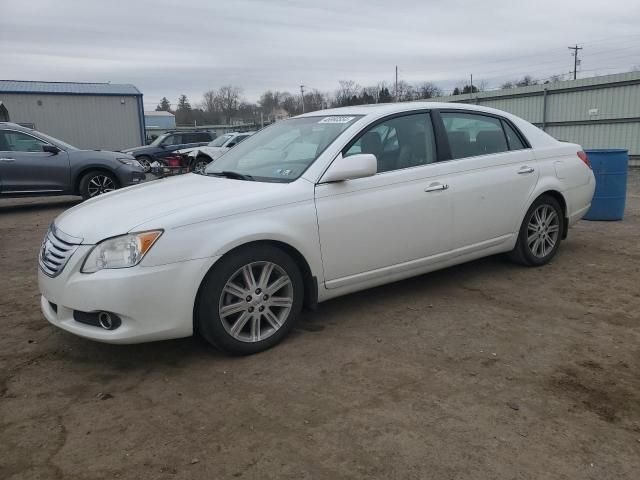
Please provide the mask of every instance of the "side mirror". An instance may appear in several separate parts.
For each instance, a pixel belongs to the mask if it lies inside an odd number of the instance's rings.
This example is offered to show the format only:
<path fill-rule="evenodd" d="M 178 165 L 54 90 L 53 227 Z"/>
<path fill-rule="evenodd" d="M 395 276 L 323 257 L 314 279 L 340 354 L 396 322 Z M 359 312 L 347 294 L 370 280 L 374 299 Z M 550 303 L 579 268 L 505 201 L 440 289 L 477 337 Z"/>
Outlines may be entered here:
<path fill-rule="evenodd" d="M 340 154 L 334 161 L 322 177 L 321 183 L 336 182 L 374 176 L 377 172 L 377 160 L 375 155 L 371 154 L 357 154 L 345 157 Z"/>
<path fill-rule="evenodd" d="M 58 154 L 61 150 L 57 147 L 53 145 L 42 145 L 42 151 L 45 152 L 50 153 L 54 155 Z"/>

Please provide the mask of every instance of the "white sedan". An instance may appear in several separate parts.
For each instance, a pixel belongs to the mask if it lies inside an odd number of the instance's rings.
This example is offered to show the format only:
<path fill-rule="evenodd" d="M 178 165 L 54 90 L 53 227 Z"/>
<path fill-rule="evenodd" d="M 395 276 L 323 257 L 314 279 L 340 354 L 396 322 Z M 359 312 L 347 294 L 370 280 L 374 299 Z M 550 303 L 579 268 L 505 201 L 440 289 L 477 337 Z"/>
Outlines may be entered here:
<path fill-rule="evenodd" d="M 255 133 L 256 132 L 246 132 L 240 133 L 236 132 L 232 132 L 219 136 L 208 144 L 203 146 L 181 150 L 176 153 L 186 154 L 188 158 L 188 165 L 191 171 L 198 173 L 203 173 L 208 164 L 219 157 L 230 149 Z"/>
<path fill-rule="evenodd" d="M 204 174 L 192 174 L 131 187 L 92 199 L 61 214 L 52 224 L 41 248 L 39 276 L 42 312 L 52 324 L 83 337 L 111 343 L 133 343 L 189 336 L 196 332 L 221 349 L 234 354 L 250 354 L 274 346 L 290 332 L 303 309 L 337 296 L 503 252 L 526 266 L 544 266 L 555 255 L 569 228 L 588 211 L 596 183 L 587 158 L 579 145 L 560 142 L 520 118 L 498 110 L 468 105 L 424 102 L 351 107 L 310 113 L 266 127 L 208 166 Z"/>

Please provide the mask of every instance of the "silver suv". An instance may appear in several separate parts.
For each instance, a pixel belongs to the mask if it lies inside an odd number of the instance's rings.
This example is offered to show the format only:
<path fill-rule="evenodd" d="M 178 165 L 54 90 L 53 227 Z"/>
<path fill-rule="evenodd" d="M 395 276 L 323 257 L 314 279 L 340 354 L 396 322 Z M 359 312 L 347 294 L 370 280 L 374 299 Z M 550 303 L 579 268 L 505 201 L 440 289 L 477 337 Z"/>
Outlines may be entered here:
<path fill-rule="evenodd" d="M 44 195 L 80 195 L 85 199 L 123 187 L 140 183 L 146 178 L 141 166 L 135 158 L 125 153 L 95 150 L 82 150 L 40 132 L 12 123 L 0 122 L 0 198 L 8 197 Z"/>

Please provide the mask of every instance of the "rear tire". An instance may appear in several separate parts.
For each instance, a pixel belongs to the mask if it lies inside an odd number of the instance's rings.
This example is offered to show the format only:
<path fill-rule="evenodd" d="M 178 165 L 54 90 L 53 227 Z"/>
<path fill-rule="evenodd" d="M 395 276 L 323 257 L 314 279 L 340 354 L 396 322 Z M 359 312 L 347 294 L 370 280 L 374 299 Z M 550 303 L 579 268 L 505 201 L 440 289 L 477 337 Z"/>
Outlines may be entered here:
<path fill-rule="evenodd" d="M 549 195 L 543 195 L 536 199 L 527 212 L 520 228 L 517 242 L 514 250 L 509 253 L 510 259 L 523 265 L 535 267 L 545 265 L 554 257 L 558 250 L 564 233 L 564 214 L 559 202 L 553 197 Z"/>
<path fill-rule="evenodd" d="M 80 181 L 79 186 L 79 193 L 85 200 L 118 189 L 120 186 L 118 181 L 114 175 L 108 172 L 100 170 L 94 170 L 85 174 Z"/>
<path fill-rule="evenodd" d="M 274 346 L 287 336 L 297 322 L 303 305 L 304 291 L 302 276 L 296 263 L 284 251 L 269 245 L 255 245 L 240 248 L 224 257 L 209 271 L 201 286 L 195 311 L 196 315 L 195 325 L 198 332 L 212 345 L 230 354 L 237 355 L 248 355 L 262 351 Z"/>
<path fill-rule="evenodd" d="M 151 163 L 153 162 L 152 158 L 146 155 L 142 155 L 137 157 L 136 158 L 141 165 L 143 169 L 144 173 L 148 173 L 150 171 L 151 167 Z"/>

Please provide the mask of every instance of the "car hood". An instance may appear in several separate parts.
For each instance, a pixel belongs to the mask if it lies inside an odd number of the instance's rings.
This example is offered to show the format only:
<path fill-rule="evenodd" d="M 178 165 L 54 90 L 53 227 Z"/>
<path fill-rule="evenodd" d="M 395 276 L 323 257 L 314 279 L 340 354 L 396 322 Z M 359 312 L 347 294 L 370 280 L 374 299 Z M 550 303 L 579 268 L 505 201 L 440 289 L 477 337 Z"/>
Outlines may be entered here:
<path fill-rule="evenodd" d="M 141 147 L 137 147 L 129 148 L 121 150 L 121 152 L 133 155 L 147 154 L 151 154 L 159 150 L 159 147 L 151 146 L 139 146 Z"/>
<path fill-rule="evenodd" d="M 224 153 L 230 149 L 227 147 L 202 147 L 199 149 L 203 152 L 208 154 L 211 158 L 215 158 L 222 155 Z"/>
<path fill-rule="evenodd" d="M 77 159 L 82 161 L 86 161 L 87 159 L 98 160 L 114 160 L 118 158 L 134 158 L 132 155 L 126 152 L 118 152 L 103 150 L 70 150 L 66 152 L 72 160 Z"/>
<path fill-rule="evenodd" d="M 183 154 L 189 154 L 193 152 L 196 152 L 202 148 L 203 147 L 189 147 L 191 148 L 180 149 L 176 151 L 176 153 Z"/>
<path fill-rule="evenodd" d="M 82 239 L 84 244 L 94 244 L 104 239 L 132 231 L 158 228 L 171 229 L 179 226 L 276 206 L 313 198 L 313 185 L 303 179 L 290 183 L 274 183 L 245 181 L 191 174 L 158 180 L 119 190 L 91 199 L 64 212 L 54 220 L 57 228 L 70 235 Z"/>

